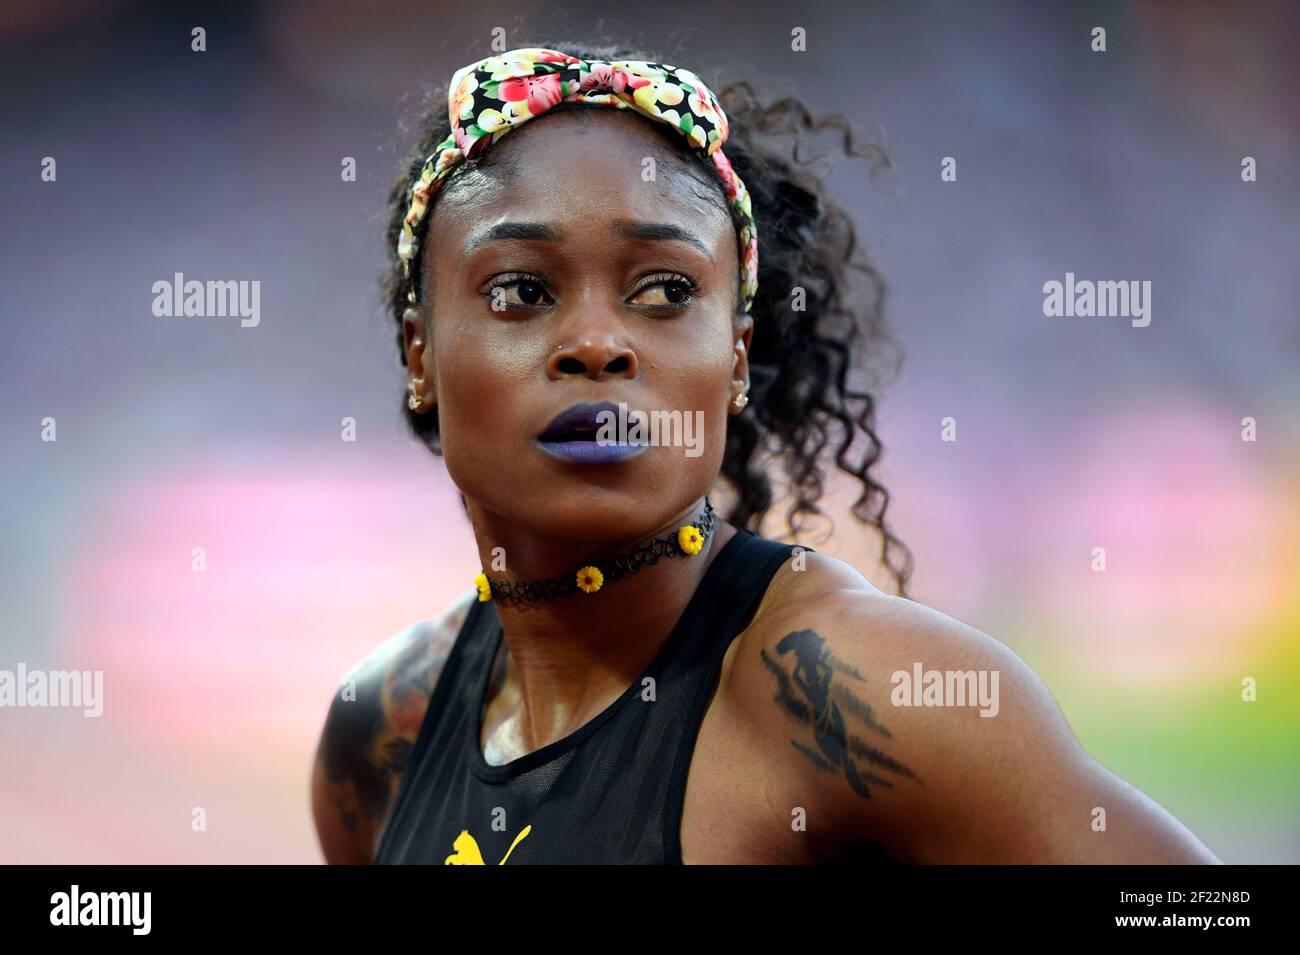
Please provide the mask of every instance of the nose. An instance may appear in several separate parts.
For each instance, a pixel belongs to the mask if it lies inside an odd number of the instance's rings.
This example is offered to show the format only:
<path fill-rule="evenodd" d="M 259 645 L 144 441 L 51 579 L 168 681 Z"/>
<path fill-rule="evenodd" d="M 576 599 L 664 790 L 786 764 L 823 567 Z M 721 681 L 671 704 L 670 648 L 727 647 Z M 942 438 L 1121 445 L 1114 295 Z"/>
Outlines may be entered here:
<path fill-rule="evenodd" d="M 601 330 L 587 328 L 580 333 L 573 343 L 557 346 L 548 359 L 548 376 L 555 381 L 570 376 L 582 376 L 598 381 L 606 377 L 616 377 L 635 378 L 639 369 L 635 352 L 623 343 L 613 328 Z"/>

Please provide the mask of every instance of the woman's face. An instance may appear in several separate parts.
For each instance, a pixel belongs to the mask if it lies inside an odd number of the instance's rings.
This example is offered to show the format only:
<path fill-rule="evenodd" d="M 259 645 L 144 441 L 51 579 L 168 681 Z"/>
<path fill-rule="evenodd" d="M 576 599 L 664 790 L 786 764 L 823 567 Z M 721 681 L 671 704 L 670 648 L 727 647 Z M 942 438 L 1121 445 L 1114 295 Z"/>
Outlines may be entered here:
<path fill-rule="evenodd" d="M 748 386 L 749 315 L 737 314 L 738 262 L 736 234 L 718 188 L 692 175 L 642 118 L 611 109 L 585 123 L 561 112 L 514 130 L 492 149 L 512 151 L 505 161 L 449 182 L 433 207 L 423 261 L 424 306 L 432 315 L 409 310 L 404 321 L 408 366 L 428 409 L 436 401 L 444 459 L 451 477 L 468 501 L 548 538 L 592 540 L 631 538 L 666 523 L 710 489 L 721 466 L 730 401 Z M 584 454 L 593 448 L 540 438 L 556 416 L 578 402 L 625 403 L 629 412 L 675 412 L 672 429 L 660 429 L 659 442 L 625 459 L 593 462 Z"/>

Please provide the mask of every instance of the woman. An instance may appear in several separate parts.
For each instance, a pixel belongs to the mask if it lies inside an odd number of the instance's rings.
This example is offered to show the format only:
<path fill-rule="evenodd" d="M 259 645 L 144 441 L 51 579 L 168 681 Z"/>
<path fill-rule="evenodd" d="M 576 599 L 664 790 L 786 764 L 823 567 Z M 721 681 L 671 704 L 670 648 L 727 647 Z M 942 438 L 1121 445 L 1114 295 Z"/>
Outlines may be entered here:
<path fill-rule="evenodd" d="M 533 862 L 1213 862 L 1218 860 L 1171 815 L 1088 757 L 1035 673 L 996 639 L 904 597 L 911 558 L 884 521 L 888 495 L 869 472 L 879 456 L 870 395 L 849 385 L 849 370 L 881 342 L 879 277 L 852 261 L 854 229 L 807 175 L 755 146 L 750 135 L 813 123 L 792 100 L 764 109 L 744 85 L 725 89 L 726 112 L 694 73 L 619 49 L 505 52 L 459 70 L 393 192 L 390 240 L 397 254 L 386 292 L 398 330 L 412 431 L 445 460 L 473 528 L 482 566 L 474 587 L 440 616 L 390 638 L 354 669 L 330 708 L 317 753 L 312 806 L 328 862 L 528 863 Z M 900 597 L 881 592 L 847 562 L 753 534 L 772 502 L 773 451 L 793 498 L 786 520 L 817 513 L 828 443 L 836 465 L 863 485 L 853 514 L 876 531 Z M 712 511 L 718 486 L 733 498 L 725 519 Z M 848 292 L 849 267 L 861 268 L 868 290 Z"/>

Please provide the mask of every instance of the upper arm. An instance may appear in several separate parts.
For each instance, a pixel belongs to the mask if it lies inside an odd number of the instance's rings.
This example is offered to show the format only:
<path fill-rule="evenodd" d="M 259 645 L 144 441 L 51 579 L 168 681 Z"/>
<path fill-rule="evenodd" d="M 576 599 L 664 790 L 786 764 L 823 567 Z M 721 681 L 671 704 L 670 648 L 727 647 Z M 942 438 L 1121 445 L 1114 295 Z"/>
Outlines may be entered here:
<path fill-rule="evenodd" d="M 915 862 L 1216 862 L 1215 856 L 1169 813 L 1096 762 L 1081 746 L 1045 685 L 1022 660 L 1000 642 L 939 612 L 907 600 L 866 591 L 838 591 L 783 606 L 747 639 L 746 659 L 738 661 L 750 702 L 750 726 L 779 768 L 786 800 L 808 810 L 808 835 L 829 853 L 837 844 L 872 843 L 901 860 Z"/>
<path fill-rule="evenodd" d="M 345 738 L 355 735 L 356 729 L 348 725 L 350 721 L 346 711 L 340 706 L 337 692 L 328 714 L 316 752 L 312 772 L 311 797 L 313 816 L 323 856 L 328 864 L 362 864 L 370 861 L 368 849 L 374 842 L 373 812 L 362 811 L 368 805 L 359 792 L 373 789 L 355 780 L 361 777 L 376 781 L 379 775 L 367 764 L 345 770 L 341 765 L 350 747 L 343 742 Z"/>
<path fill-rule="evenodd" d="M 434 620 L 421 622 L 389 638 L 348 672 L 333 695 L 317 747 L 312 771 L 311 798 L 314 821 L 325 860 L 330 863 L 367 863 L 372 860 L 441 668 L 475 596 L 473 590 L 461 596 L 444 614 Z"/>

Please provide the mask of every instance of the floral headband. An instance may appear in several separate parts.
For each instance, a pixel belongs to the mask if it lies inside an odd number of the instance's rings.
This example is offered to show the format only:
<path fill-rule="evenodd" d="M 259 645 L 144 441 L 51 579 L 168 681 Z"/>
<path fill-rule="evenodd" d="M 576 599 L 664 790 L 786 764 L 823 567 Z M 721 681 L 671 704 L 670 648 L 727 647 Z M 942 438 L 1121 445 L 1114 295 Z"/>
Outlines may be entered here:
<path fill-rule="evenodd" d="M 417 257 L 416 231 L 427 212 L 431 197 L 453 166 L 478 154 L 515 128 L 561 102 L 580 101 L 634 110 L 679 131 L 721 174 L 726 194 L 741 223 L 739 232 L 742 311 L 749 311 L 757 289 L 757 234 L 749 193 L 721 149 L 729 134 L 728 120 L 710 90 L 691 71 L 665 64 L 642 61 L 585 60 L 550 49 L 524 48 L 493 55 L 456 71 L 449 86 L 448 101 L 451 133 L 425 161 L 410 193 L 411 200 L 398 243 L 398 255 L 408 287 L 408 300 L 416 302 L 411 266 Z"/>

